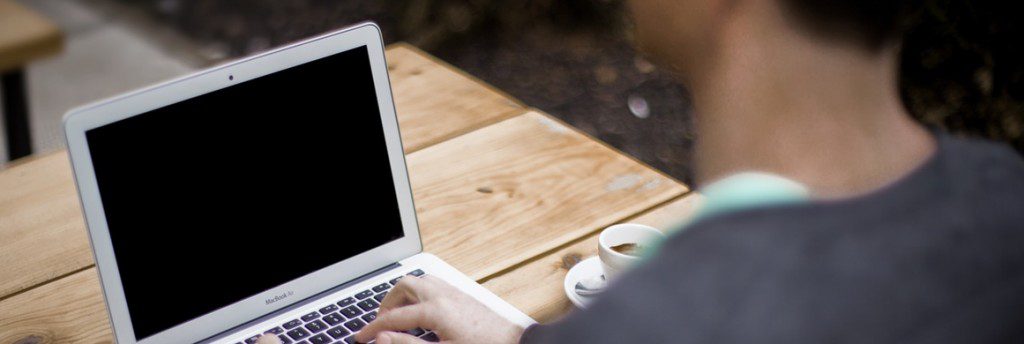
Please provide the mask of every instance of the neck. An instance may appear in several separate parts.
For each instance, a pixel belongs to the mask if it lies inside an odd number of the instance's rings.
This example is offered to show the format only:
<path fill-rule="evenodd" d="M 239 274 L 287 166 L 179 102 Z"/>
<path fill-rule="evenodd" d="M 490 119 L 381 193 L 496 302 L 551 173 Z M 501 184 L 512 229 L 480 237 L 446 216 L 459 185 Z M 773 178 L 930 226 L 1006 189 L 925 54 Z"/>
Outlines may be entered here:
<path fill-rule="evenodd" d="M 818 197 L 839 198 L 863 194 L 884 186 L 907 174 L 927 159 L 935 149 L 934 140 L 924 128 L 911 119 L 902 104 L 897 91 L 897 46 L 876 53 L 844 44 L 831 46 L 796 32 L 767 32 L 764 23 L 749 22 L 749 27 L 738 24 L 726 31 L 719 59 L 692 81 L 697 112 L 697 137 L 698 181 L 704 183 L 741 171 L 760 171 L 778 174 L 804 184 Z"/>

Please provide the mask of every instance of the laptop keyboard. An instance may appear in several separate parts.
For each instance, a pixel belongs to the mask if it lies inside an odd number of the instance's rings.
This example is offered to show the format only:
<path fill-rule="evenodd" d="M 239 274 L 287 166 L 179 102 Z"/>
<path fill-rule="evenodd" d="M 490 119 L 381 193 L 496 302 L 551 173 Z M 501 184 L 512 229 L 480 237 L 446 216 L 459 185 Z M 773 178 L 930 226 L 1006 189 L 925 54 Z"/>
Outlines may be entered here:
<path fill-rule="evenodd" d="M 349 297 L 343 298 L 334 303 L 284 323 L 279 326 L 262 331 L 261 333 L 277 335 L 283 344 L 356 344 L 354 334 L 376 318 L 380 303 L 392 287 L 404 276 L 399 276 Z M 416 328 L 404 332 L 430 342 L 438 342 L 440 338 L 436 334 L 428 330 Z M 417 269 L 405 275 L 419 277 L 425 274 L 422 270 Z M 255 344 L 260 335 L 256 335 L 245 340 L 244 344 Z"/>

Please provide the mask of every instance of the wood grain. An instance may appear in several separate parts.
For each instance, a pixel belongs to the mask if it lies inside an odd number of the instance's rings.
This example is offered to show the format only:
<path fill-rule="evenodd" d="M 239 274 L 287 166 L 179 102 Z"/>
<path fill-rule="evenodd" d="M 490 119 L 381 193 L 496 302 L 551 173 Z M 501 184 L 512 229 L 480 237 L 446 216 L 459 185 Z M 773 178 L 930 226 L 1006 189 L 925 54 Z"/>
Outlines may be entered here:
<path fill-rule="evenodd" d="M 0 343 L 113 343 L 113 337 L 104 303 L 102 297 L 96 269 L 90 268 L 53 282 L 0 301 Z"/>
<path fill-rule="evenodd" d="M 523 113 L 527 110 L 511 97 L 405 43 L 398 43 L 390 45 L 386 55 L 404 147 L 407 153 L 412 152 L 462 134 Z"/>
<path fill-rule="evenodd" d="M 66 152 L 59 152 L 20 160 L 15 165 L 0 171 L 0 299 L 14 292 L 89 266 L 93 261 Z M 441 140 L 527 110 L 487 86 L 454 70 L 404 43 L 390 46 L 387 52 L 392 69 L 391 74 L 403 139 L 407 153 Z"/>
<path fill-rule="evenodd" d="M 32 60 L 50 55 L 59 52 L 62 46 L 62 34 L 56 25 L 34 12 L 10 0 L 0 0 L 0 72 L 24 66 Z"/>
<path fill-rule="evenodd" d="M 559 318 L 575 308 L 564 295 L 563 281 L 568 269 L 577 262 L 597 254 L 597 239 L 599 232 L 595 232 L 549 253 L 521 265 L 501 275 L 484 282 L 485 287 L 540 322 L 549 322 Z M 636 217 L 623 221 L 644 224 L 664 230 L 689 218 L 702 197 L 693 192 L 685 196 Z"/>
<path fill-rule="evenodd" d="M 411 178 L 425 249 L 439 256 L 474 279 L 481 279 L 610 224 L 633 215 L 686 192 L 684 186 L 663 175 L 620 154 L 541 113 L 530 112 L 414 153 L 409 158 Z"/>
<path fill-rule="evenodd" d="M 29 161 L 0 172 L 0 299 L 15 292 L 64 275 L 92 264 L 92 257 L 76 190 L 72 180 L 69 162 L 65 152 L 60 152 Z"/>

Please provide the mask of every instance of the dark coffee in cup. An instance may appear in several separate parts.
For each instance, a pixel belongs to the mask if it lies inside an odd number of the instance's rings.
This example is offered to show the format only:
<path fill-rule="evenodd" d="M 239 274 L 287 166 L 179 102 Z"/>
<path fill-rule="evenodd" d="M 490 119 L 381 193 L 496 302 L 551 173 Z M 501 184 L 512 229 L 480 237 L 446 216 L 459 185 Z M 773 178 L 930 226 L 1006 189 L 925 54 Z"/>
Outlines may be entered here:
<path fill-rule="evenodd" d="M 625 243 L 618 245 L 612 246 L 611 249 L 616 252 L 628 255 L 635 256 L 642 256 L 645 246 L 634 243 Z"/>
<path fill-rule="evenodd" d="M 659 229 L 639 224 L 617 224 L 603 230 L 598 237 L 598 254 L 600 258 L 604 275 L 607 280 L 614 280 L 620 273 L 641 260 L 646 256 L 656 250 L 657 243 L 664 239 L 664 235 Z"/>

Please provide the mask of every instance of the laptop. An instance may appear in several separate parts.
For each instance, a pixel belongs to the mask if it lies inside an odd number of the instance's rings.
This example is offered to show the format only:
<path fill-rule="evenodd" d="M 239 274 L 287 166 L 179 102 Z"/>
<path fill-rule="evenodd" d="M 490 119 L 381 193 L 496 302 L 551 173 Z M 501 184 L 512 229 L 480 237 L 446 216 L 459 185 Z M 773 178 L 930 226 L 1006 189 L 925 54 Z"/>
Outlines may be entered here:
<path fill-rule="evenodd" d="M 375 318 L 380 301 L 399 280 L 431 274 L 451 284 L 517 324 L 528 326 L 535 321 L 435 256 L 423 252 L 379 28 L 374 23 L 365 23 L 72 110 L 64 118 L 68 148 L 114 334 L 118 343 L 251 343 L 262 333 L 276 334 L 285 343 L 353 343 L 352 335 Z M 407 329 L 412 333 L 433 340 L 438 336 L 425 329 Z"/>

